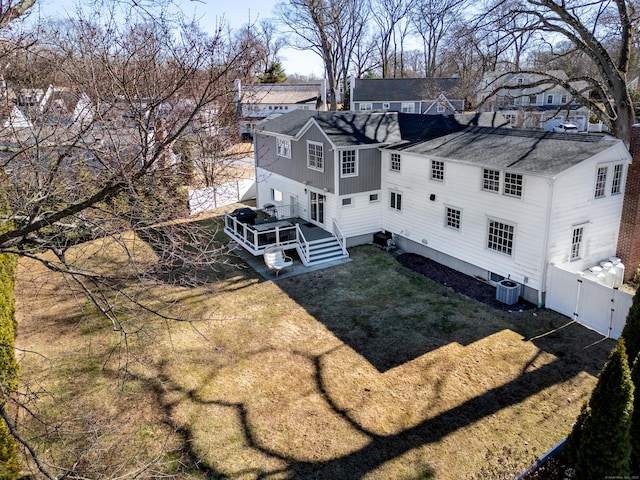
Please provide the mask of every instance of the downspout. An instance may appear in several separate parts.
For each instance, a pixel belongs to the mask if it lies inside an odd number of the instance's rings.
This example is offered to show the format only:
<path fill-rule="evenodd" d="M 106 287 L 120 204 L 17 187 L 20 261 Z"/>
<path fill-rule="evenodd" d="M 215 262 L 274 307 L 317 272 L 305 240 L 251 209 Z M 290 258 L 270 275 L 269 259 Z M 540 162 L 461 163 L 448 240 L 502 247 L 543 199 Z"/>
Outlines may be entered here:
<path fill-rule="evenodd" d="M 548 267 L 548 254 L 549 236 L 553 199 L 555 190 L 554 185 L 554 178 L 546 179 L 551 189 L 551 193 L 548 197 L 548 201 L 546 219 L 544 230 L 543 255 L 541 272 L 542 272 L 540 284 L 538 291 L 538 298 L 537 307 L 541 309 L 543 305 L 542 296 L 542 292 L 546 290 Z"/>

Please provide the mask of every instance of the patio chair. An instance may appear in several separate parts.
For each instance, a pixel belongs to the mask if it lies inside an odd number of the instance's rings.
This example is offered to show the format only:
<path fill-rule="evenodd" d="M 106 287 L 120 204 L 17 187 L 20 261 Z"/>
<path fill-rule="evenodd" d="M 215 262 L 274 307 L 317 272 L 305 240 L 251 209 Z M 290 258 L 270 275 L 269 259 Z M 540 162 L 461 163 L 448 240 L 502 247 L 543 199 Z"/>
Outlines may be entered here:
<path fill-rule="evenodd" d="M 285 254 L 284 247 L 278 246 L 272 246 L 266 248 L 264 252 L 264 257 L 265 265 L 271 270 L 275 272 L 277 278 L 278 274 L 279 276 L 280 271 L 293 265 L 293 259 Z"/>

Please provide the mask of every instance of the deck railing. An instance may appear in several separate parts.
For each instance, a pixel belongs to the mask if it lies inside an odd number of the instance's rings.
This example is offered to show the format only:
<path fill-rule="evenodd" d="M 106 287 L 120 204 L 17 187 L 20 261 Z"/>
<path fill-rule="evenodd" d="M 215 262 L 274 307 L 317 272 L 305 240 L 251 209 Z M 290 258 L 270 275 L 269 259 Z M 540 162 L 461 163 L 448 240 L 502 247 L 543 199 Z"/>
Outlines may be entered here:
<path fill-rule="evenodd" d="M 333 234 L 342 248 L 343 254 L 348 255 L 348 254 L 346 246 L 346 238 L 343 232 L 342 232 L 335 219 L 334 219 L 332 223 L 333 225 Z"/>
<path fill-rule="evenodd" d="M 308 244 L 298 225 L 285 225 L 280 221 L 263 223 L 257 226 L 242 222 L 232 215 L 225 213 L 225 231 L 229 236 L 233 238 L 254 255 L 258 255 L 263 254 L 265 249 L 269 246 L 274 245 L 280 245 L 285 246 L 298 244 L 307 246 L 307 257 L 308 255 Z M 274 228 L 269 228 L 272 222 Z"/>

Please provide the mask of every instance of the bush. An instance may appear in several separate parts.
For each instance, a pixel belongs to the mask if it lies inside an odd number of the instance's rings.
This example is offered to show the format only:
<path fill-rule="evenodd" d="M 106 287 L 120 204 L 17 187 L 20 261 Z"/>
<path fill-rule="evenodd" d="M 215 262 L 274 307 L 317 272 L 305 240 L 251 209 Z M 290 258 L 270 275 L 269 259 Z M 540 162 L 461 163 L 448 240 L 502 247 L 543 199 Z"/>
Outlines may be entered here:
<path fill-rule="evenodd" d="M 640 289 L 638 289 L 634 295 L 632 305 L 628 312 L 625 325 L 621 334 L 621 339 L 623 337 L 629 361 L 634 361 L 640 352 Z"/>

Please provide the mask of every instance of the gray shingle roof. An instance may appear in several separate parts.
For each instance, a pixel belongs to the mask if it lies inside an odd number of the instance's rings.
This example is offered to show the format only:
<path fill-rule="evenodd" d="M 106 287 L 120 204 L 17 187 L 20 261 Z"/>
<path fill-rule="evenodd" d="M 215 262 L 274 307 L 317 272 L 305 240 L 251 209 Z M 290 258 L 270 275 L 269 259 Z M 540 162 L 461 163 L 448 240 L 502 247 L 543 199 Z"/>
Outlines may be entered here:
<path fill-rule="evenodd" d="M 297 110 L 263 122 L 256 128 L 267 133 L 297 137 L 312 116 L 334 145 L 339 146 L 382 144 L 393 150 L 449 159 L 499 168 L 506 168 L 525 173 L 534 173 L 552 176 L 579 163 L 584 160 L 611 147 L 620 141 L 610 137 L 594 134 L 570 134 L 540 131 L 511 129 L 503 116 L 498 113 L 488 113 L 449 115 L 424 115 L 393 112 L 325 112 Z"/>
<path fill-rule="evenodd" d="M 389 102 L 426 100 L 437 98 L 440 93 L 444 93 L 448 98 L 463 98 L 458 90 L 460 83 L 460 78 L 387 78 L 385 79 L 356 79 L 354 88 L 352 101 L 358 102 L 365 101 L 384 101 Z"/>
<path fill-rule="evenodd" d="M 610 137 L 592 134 L 586 135 L 484 127 L 471 127 L 464 130 L 410 145 L 395 145 L 393 149 L 434 157 L 455 159 L 460 161 L 498 168 L 505 168 L 526 173 L 534 173 L 553 176 L 611 147 L 620 141 Z"/>

